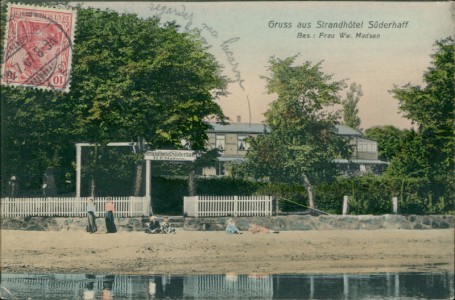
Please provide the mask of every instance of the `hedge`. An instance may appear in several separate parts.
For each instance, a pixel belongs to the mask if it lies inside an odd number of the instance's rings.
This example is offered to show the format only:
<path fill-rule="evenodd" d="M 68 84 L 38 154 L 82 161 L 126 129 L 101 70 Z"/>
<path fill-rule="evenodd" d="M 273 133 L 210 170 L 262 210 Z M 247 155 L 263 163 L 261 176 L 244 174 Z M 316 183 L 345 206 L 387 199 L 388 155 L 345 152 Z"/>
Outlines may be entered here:
<path fill-rule="evenodd" d="M 364 176 L 353 178 L 339 178 L 333 182 L 320 185 L 315 187 L 316 208 L 334 214 L 341 214 L 342 210 L 343 196 L 347 195 L 350 199 L 350 214 L 358 215 L 365 214 L 371 214 L 375 215 L 388 214 L 392 212 L 392 197 L 397 197 L 399 201 L 400 213 L 405 214 L 441 214 L 454 213 L 454 189 L 449 180 L 440 179 L 431 181 L 421 178 L 393 178 L 382 176 Z M 308 201 L 307 193 L 304 187 L 300 185 L 255 182 L 223 177 L 225 178 L 197 178 L 196 195 L 270 195 L 279 200 L 281 211 L 286 212 L 306 210 Z M 160 177 L 152 177 L 152 188 L 153 208 L 156 213 L 163 214 L 183 214 L 183 197 L 188 195 L 188 184 L 186 179 L 172 179 Z"/>
<path fill-rule="evenodd" d="M 342 209 L 342 204 L 343 196 L 346 195 L 350 197 L 350 213 L 359 215 L 362 214 L 372 214 L 376 215 L 392 213 L 392 197 L 397 197 L 399 202 L 400 213 L 405 214 L 443 214 L 453 212 L 454 198 L 453 187 L 445 180 L 436 180 L 430 181 L 423 178 L 393 178 L 382 176 L 364 176 L 349 179 L 345 178 L 340 178 L 335 182 L 318 186 L 316 190 L 317 199 L 316 201 L 319 209 L 334 213 L 340 213 Z"/>

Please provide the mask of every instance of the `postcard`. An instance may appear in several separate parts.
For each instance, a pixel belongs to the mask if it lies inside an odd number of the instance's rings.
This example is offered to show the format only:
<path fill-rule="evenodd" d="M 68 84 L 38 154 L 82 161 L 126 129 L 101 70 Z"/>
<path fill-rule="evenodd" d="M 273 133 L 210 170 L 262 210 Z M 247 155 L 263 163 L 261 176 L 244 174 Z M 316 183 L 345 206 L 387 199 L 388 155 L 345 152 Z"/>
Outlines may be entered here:
<path fill-rule="evenodd" d="M 338 91 L 340 99 L 346 98 L 349 86 L 353 84 L 362 89 L 357 104 L 360 126 L 352 131 L 359 139 L 367 128 L 390 125 L 403 129 L 415 128 L 414 124 L 405 116 L 391 90 L 408 85 L 425 85 L 424 75 L 431 66 L 436 43 L 454 35 L 454 2 L 306 1 L 70 1 L 64 4 L 16 3 L 3 1 L 1 18 L 7 22 L 2 27 L 1 95 L 2 105 L 2 268 L 1 297 L 42 297 L 55 290 L 55 297 L 83 297 L 87 299 L 143 299 L 216 298 L 221 294 L 226 298 L 303 298 L 453 297 L 453 215 L 414 216 L 405 229 L 398 223 L 391 229 L 380 223 L 387 219 L 400 220 L 397 197 L 393 197 L 394 211 L 380 216 L 367 215 L 361 225 L 353 218 L 334 229 L 339 219 L 313 207 L 304 206 L 336 221 L 306 222 L 311 214 L 277 215 L 272 196 L 244 197 L 245 219 L 237 218 L 239 195 L 210 198 L 223 204 L 208 210 L 211 220 L 183 225 L 189 213 L 197 214 L 199 198 L 193 194 L 195 175 L 184 167 L 174 183 L 167 177 L 157 178 L 153 164 L 168 161 L 193 162 L 199 156 L 179 134 L 192 135 L 188 128 L 197 123 L 194 136 L 203 136 L 207 131 L 204 116 L 184 114 L 195 106 L 201 111 L 217 112 L 214 106 L 205 107 L 200 103 L 218 104 L 230 125 L 248 129 L 235 135 L 211 133 L 199 146 L 209 144 L 225 153 L 208 172 L 196 175 L 217 180 L 228 174 L 224 164 L 245 161 L 249 139 L 267 132 L 265 114 L 278 95 L 268 92 L 266 78 L 271 75 L 271 61 L 292 58 L 294 65 L 318 66 L 328 81 L 344 81 L 344 88 Z M 268 217 L 282 218 L 257 231 L 264 235 L 251 235 L 250 220 L 260 222 L 263 215 L 246 219 L 260 210 Z M 366 161 L 386 167 L 389 163 L 378 159 L 377 143 L 364 139 Z M 224 91 L 202 89 L 192 79 L 200 75 L 214 90 L 226 82 Z M 172 61 L 173 51 L 186 58 L 189 52 L 201 66 L 182 60 Z M 192 210 L 185 211 L 182 204 L 185 192 L 191 192 Z M 168 235 L 148 235 L 162 230 L 158 223 L 152 230 L 150 224 L 158 220 L 166 226 Z M 336 214 L 348 214 L 348 196 L 338 199 L 347 205 Z M 147 134 L 161 139 L 157 146 L 143 137 Z M 357 273 L 374 274 L 381 272 L 380 277 L 362 277 Z M 133 39 L 125 32 L 129 29 L 142 38 Z M 226 235 L 226 222 L 233 226 L 232 235 Z M 109 152 L 108 145 L 122 149 L 117 153 Z M 368 229 L 389 229 L 373 234 Z M 354 223 L 359 225 L 351 231 L 346 229 Z M 167 28 L 153 33 L 149 28 Z M 178 103 L 182 94 L 188 102 Z M 147 141 L 157 148 L 147 148 Z M 418 280 L 428 285 L 416 286 Z"/>

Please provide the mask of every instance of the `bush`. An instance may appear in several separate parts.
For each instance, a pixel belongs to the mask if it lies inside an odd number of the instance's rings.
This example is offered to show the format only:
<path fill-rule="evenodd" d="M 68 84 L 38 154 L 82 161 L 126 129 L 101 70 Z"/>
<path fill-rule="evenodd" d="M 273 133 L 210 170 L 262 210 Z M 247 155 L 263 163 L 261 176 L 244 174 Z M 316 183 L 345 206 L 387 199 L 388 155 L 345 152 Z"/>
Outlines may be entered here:
<path fill-rule="evenodd" d="M 294 185 L 275 183 L 268 183 L 263 185 L 256 191 L 255 195 L 265 195 L 272 196 L 279 201 L 279 207 L 281 211 L 286 212 L 298 211 L 305 210 L 308 204 L 308 196 L 306 191 L 304 187 L 300 185 Z"/>
<path fill-rule="evenodd" d="M 375 215 L 392 213 L 392 197 L 397 197 L 399 202 L 399 206 L 401 214 L 441 214 L 450 213 L 453 209 L 454 197 L 453 189 L 446 179 L 442 179 L 431 181 L 424 178 L 396 178 L 384 176 L 371 176 L 373 175 L 353 178 L 340 178 L 335 182 L 318 186 L 316 194 L 317 196 L 316 202 L 319 209 L 334 213 L 340 214 L 342 210 L 343 195 L 350 196 L 350 213 L 359 215 L 362 214 L 375 214 Z"/>
<path fill-rule="evenodd" d="M 376 176 L 371 175 L 353 178 L 338 178 L 335 182 L 318 185 L 315 189 L 316 208 L 332 214 L 341 214 L 344 194 L 350 197 L 350 214 L 357 215 L 368 214 L 379 215 L 392 213 L 392 197 L 398 197 L 400 212 L 404 214 L 443 214 L 452 213 L 454 209 L 454 189 L 447 178 L 441 178 L 432 181 L 422 178 L 396 178 L 384 176 Z M 281 211 L 288 212 L 306 210 L 308 203 L 308 197 L 305 188 L 301 185 L 256 182 L 224 177 L 222 178 L 197 178 L 196 195 L 212 195 L 216 196 L 241 195 L 265 195 L 272 196 L 279 201 Z M 155 213 L 179 215 L 183 213 L 183 197 L 188 195 L 188 183 L 186 178 L 181 179 L 158 177 L 152 177 L 152 204 Z"/>

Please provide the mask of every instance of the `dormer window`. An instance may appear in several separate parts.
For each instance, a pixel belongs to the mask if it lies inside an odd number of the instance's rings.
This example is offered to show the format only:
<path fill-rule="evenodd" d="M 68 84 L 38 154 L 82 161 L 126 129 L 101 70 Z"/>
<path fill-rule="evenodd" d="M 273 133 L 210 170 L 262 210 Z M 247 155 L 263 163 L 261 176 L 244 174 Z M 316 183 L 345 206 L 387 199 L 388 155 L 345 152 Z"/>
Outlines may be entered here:
<path fill-rule="evenodd" d="M 358 142 L 358 152 L 368 152 L 373 153 L 377 152 L 377 143 L 372 141 L 367 141 L 369 142 Z"/>

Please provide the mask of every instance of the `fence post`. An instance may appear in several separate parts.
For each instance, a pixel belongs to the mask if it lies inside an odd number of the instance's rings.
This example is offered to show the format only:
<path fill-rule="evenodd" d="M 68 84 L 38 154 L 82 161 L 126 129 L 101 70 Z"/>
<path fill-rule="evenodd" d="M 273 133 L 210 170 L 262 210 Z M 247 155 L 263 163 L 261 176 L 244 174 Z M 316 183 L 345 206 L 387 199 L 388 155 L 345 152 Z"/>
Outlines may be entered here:
<path fill-rule="evenodd" d="M 1 208 L 0 212 L 2 213 L 1 216 L 2 217 L 10 217 L 11 207 L 9 199 L 9 197 L 5 197 L 7 198 L 1 199 L 4 201 L 1 201 L 0 206 L 1 204 Z"/>
<path fill-rule="evenodd" d="M 238 197 L 236 196 L 234 196 L 234 213 L 233 211 L 234 217 L 237 217 L 238 209 Z"/>
<path fill-rule="evenodd" d="M 349 212 L 349 198 L 346 194 L 343 198 L 343 204 L 342 213 L 343 215 L 347 215 Z"/>
<path fill-rule="evenodd" d="M 393 214 L 398 214 L 399 212 L 398 197 L 392 197 L 392 206 Z"/>
<path fill-rule="evenodd" d="M 199 216 L 199 208 L 200 196 L 193 196 L 195 197 L 191 198 L 194 206 L 194 215 L 197 219 Z"/>
<path fill-rule="evenodd" d="M 272 216 L 274 215 L 274 198 L 271 196 L 270 196 L 265 197 L 269 200 L 268 202 L 270 213 L 269 215 Z"/>
<path fill-rule="evenodd" d="M 129 210 L 129 217 L 133 217 L 133 209 L 134 201 L 132 196 L 130 196 L 129 198 L 128 196 Z"/>
<path fill-rule="evenodd" d="M 150 201 L 149 197 L 145 196 L 140 198 L 142 199 L 142 216 L 150 216 L 151 211 L 150 210 Z"/>

